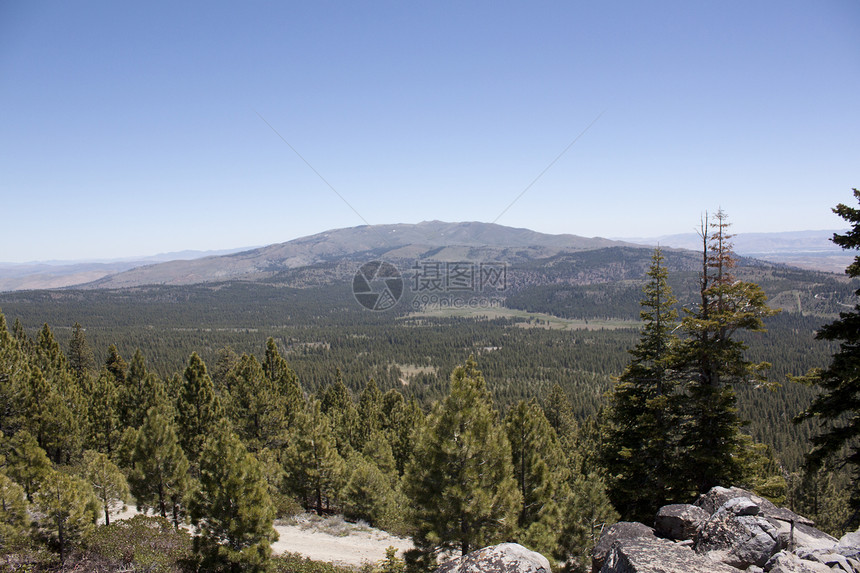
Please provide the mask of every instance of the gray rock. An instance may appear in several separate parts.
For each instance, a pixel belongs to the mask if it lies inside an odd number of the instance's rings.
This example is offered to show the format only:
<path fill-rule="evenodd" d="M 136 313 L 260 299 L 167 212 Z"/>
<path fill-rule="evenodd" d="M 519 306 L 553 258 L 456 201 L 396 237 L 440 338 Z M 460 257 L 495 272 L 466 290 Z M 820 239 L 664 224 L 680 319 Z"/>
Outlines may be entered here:
<path fill-rule="evenodd" d="M 789 549 L 800 548 L 810 551 L 831 551 L 838 542 L 835 538 L 811 526 L 801 523 L 795 525 L 793 535 L 790 530 L 791 526 L 783 521 L 780 525 L 780 535 L 787 539 L 792 538 L 790 543 L 786 544 Z"/>
<path fill-rule="evenodd" d="M 477 550 L 443 564 L 436 569 L 436 573 L 551 573 L 551 567 L 547 558 L 518 544 L 512 543 L 503 543 L 498 545 L 492 546 Z"/>
<path fill-rule="evenodd" d="M 599 573 L 738 573 L 738 569 L 709 559 L 696 553 L 689 549 L 666 539 L 641 537 L 625 540 L 619 540 L 613 543 L 606 560 Z"/>
<path fill-rule="evenodd" d="M 624 542 L 639 538 L 656 539 L 653 529 L 639 522 L 619 522 L 604 530 L 599 540 L 592 553 L 592 573 L 598 573 L 604 565 L 613 544 L 618 541 Z"/>
<path fill-rule="evenodd" d="M 815 552 L 810 554 L 806 559 L 810 561 L 821 563 L 832 569 L 840 569 L 848 573 L 852 573 L 854 570 L 846 557 L 837 553 L 821 553 Z"/>
<path fill-rule="evenodd" d="M 832 570 L 827 566 L 821 563 L 802 559 L 798 556 L 792 553 L 785 551 L 781 551 L 773 556 L 763 568 L 770 573 L 832 573 Z"/>
<path fill-rule="evenodd" d="M 661 507 L 655 519 L 655 531 L 659 536 L 675 540 L 692 540 L 695 536 L 698 529 L 709 517 L 708 513 L 699 507 L 688 504 L 674 504 Z"/>
<path fill-rule="evenodd" d="M 739 497 L 728 501 L 721 507 L 734 514 L 740 516 L 754 516 L 760 514 L 760 506 L 747 497 Z"/>
<path fill-rule="evenodd" d="M 860 559 L 860 530 L 854 532 L 850 532 L 844 535 L 838 542 L 834 548 L 834 551 L 840 554 L 853 559 Z"/>
<path fill-rule="evenodd" d="M 751 565 L 764 566 L 773 555 L 785 547 L 779 537 L 779 528 L 775 522 L 759 516 L 749 515 L 737 515 L 731 511 L 732 507 L 740 507 L 743 512 L 750 506 L 743 504 L 730 507 L 728 501 L 702 525 L 697 534 L 694 547 L 697 553 L 707 553 L 709 557 L 737 568 L 744 569 Z"/>
<path fill-rule="evenodd" d="M 717 486 L 700 496 L 695 505 L 702 508 L 710 514 L 714 513 L 727 502 L 737 498 L 747 498 L 759 507 L 759 515 L 769 518 L 784 521 L 789 523 L 793 521 L 798 524 L 803 524 L 809 526 L 814 526 L 814 522 L 787 509 L 778 507 L 768 500 L 737 487 L 727 488 Z"/>

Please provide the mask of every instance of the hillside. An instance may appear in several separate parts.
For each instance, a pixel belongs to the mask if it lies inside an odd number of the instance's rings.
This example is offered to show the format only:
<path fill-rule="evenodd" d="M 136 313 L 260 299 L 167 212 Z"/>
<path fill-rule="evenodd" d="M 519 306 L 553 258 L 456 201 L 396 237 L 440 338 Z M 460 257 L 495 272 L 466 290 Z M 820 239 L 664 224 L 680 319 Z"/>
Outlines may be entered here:
<path fill-rule="evenodd" d="M 474 261 L 501 260 L 512 262 L 551 256 L 564 251 L 572 252 L 596 249 L 625 243 L 599 238 L 585 238 L 574 235 L 553 235 L 480 222 L 450 223 L 432 221 L 416 224 L 402 224 L 367 226 L 333 230 L 286 242 L 224 256 L 208 257 L 191 261 L 176 261 L 140 267 L 103 278 L 90 284 L 85 288 L 119 288 L 152 284 L 183 285 L 233 280 L 260 280 L 269 278 L 279 272 L 324 263 L 348 260 L 355 261 L 377 259 L 397 261 L 427 258 L 443 261 L 466 260 Z"/>

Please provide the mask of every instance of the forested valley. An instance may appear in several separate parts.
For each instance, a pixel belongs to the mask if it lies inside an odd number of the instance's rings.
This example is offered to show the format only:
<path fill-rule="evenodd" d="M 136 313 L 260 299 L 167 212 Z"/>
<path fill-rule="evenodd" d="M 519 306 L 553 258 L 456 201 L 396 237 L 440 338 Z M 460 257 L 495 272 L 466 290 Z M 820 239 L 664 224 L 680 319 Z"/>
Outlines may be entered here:
<path fill-rule="evenodd" d="M 337 513 L 416 540 L 405 562 L 391 556 L 385 570 L 430 570 L 437 550 L 464 552 L 498 540 L 514 540 L 543 553 L 570 570 L 587 570 L 591 549 L 605 524 L 646 515 L 656 503 L 688 501 L 713 479 L 727 479 L 815 519 L 821 528 L 837 534 L 849 525 L 849 473 L 824 467 L 804 472 L 804 459 L 819 428 L 813 421 L 794 423 L 821 391 L 792 377 L 829 364 L 838 344 L 816 339 L 816 333 L 855 303 L 856 279 L 731 258 L 723 220 L 718 218 L 702 259 L 688 253 L 614 247 L 512 265 L 502 308 L 464 309 L 398 307 L 386 313 L 362 310 L 335 265 L 284 273 L 264 281 L 199 285 L 0 293 L 0 512 L 0 542 L 7 569 L 55 570 L 67 563 L 111 564 L 123 551 L 116 540 L 150 539 L 163 549 L 148 554 L 138 545 L 128 558 L 136 570 L 292 570 L 293 564 L 271 556 L 272 522 L 300 512 Z M 644 434 L 650 441 L 641 458 L 699 456 L 695 464 L 712 469 L 706 477 L 664 459 L 662 470 L 635 467 L 631 455 Z M 110 515 L 128 501 L 151 515 L 113 523 Z M 725 431 L 727 449 L 714 452 L 703 434 Z M 623 420 L 648 420 L 650 426 L 631 437 Z M 665 377 L 665 386 L 655 395 L 641 384 Z M 752 309 L 731 315 L 727 301 L 739 300 Z M 715 352 L 728 370 L 705 365 Z M 635 492 L 651 486 L 651 497 Z"/>

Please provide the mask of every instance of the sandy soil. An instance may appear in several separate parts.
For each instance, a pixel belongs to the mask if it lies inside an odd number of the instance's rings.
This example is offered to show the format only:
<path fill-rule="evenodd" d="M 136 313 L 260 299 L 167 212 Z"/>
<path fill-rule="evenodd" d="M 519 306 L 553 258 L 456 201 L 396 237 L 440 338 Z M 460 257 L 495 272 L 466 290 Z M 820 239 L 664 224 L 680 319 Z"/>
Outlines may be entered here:
<path fill-rule="evenodd" d="M 307 515 L 295 517 L 290 523 L 275 524 L 275 528 L 279 535 L 279 540 L 272 544 L 273 554 L 298 553 L 314 560 L 330 562 L 338 565 L 359 566 L 367 562 L 375 563 L 385 558 L 386 549 L 391 546 L 396 547 L 401 558 L 404 550 L 412 549 L 413 545 L 410 539 L 393 536 L 384 531 L 372 528 L 365 525 L 347 523 L 337 516 L 324 520 Z M 129 518 L 138 513 L 132 504 L 123 512 L 111 512 L 111 522 Z"/>
<path fill-rule="evenodd" d="M 331 562 L 340 565 L 350 565 L 357 566 L 367 562 L 374 563 L 385 558 L 386 549 L 391 546 L 398 548 L 398 555 L 402 556 L 402 552 L 413 547 L 411 540 L 392 536 L 385 532 L 371 528 L 351 526 L 347 535 L 333 535 L 311 526 L 303 525 L 275 525 L 280 537 L 278 541 L 272 544 L 273 554 L 279 554 L 287 552 L 298 553 L 315 560 Z"/>

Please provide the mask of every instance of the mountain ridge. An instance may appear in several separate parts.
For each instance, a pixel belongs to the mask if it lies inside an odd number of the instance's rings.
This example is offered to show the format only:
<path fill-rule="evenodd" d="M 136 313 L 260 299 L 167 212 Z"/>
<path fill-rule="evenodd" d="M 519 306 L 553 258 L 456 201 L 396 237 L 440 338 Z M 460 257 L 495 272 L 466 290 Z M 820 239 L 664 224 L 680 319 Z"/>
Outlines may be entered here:
<path fill-rule="evenodd" d="M 322 263 L 339 262 L 351 263 L 373 259 L 383 259 L 402 262 L 430 259 L 442 261 L 502 261 L 513 263 L 550 257 L 565 252 L 580 252 L 618 246 L 642 248 L 659 244 L 668 249 L 698 249 L 701 239 L 694 233 L 648 238 L 609 239 L 600 237 L 589 238 L 571 234 L 547 234 L 528 229 L 481 222 L 446 222 L 436 220 L 410 224 L 365 225 L 330 230 L 267 246 L 211 252 L 182 251 L 123 261 L 17 264 L 0 263 L 0 291 L 67 288 L 120 288 L 147 285 L 183 285 L 234 280 L 265 280 L 285 271 Z M 752 233 L 739 235 L 734 239 L 736 254 L 808 269 L 841 272 L 854 258 L 828 241 L 834 231 L 803 231 L 782 233 Z"/>
<path fill-rule="evenodd" d="M 442 261 L 483 261 L 504 259 L 508 262 L 551 256 L 565 251 L 572 252 L 615 246 L 634 246 L 624 242 L 601 238 L 587 238 L 571 234 L 555 235 L 490 223 L 426 221 L 416 224 L 365 225 L 331 230 L 281 243 L 223 256 L 201 258 L 190 261 L 174 261 L 138 267 L 82 285 L 77 288 L 119 288 L 155 284 L 182 285 L 233 280 L 263 280 L 283 271 L 332 261 L 382 259 L 400 261 L 427 258 Z"/>

